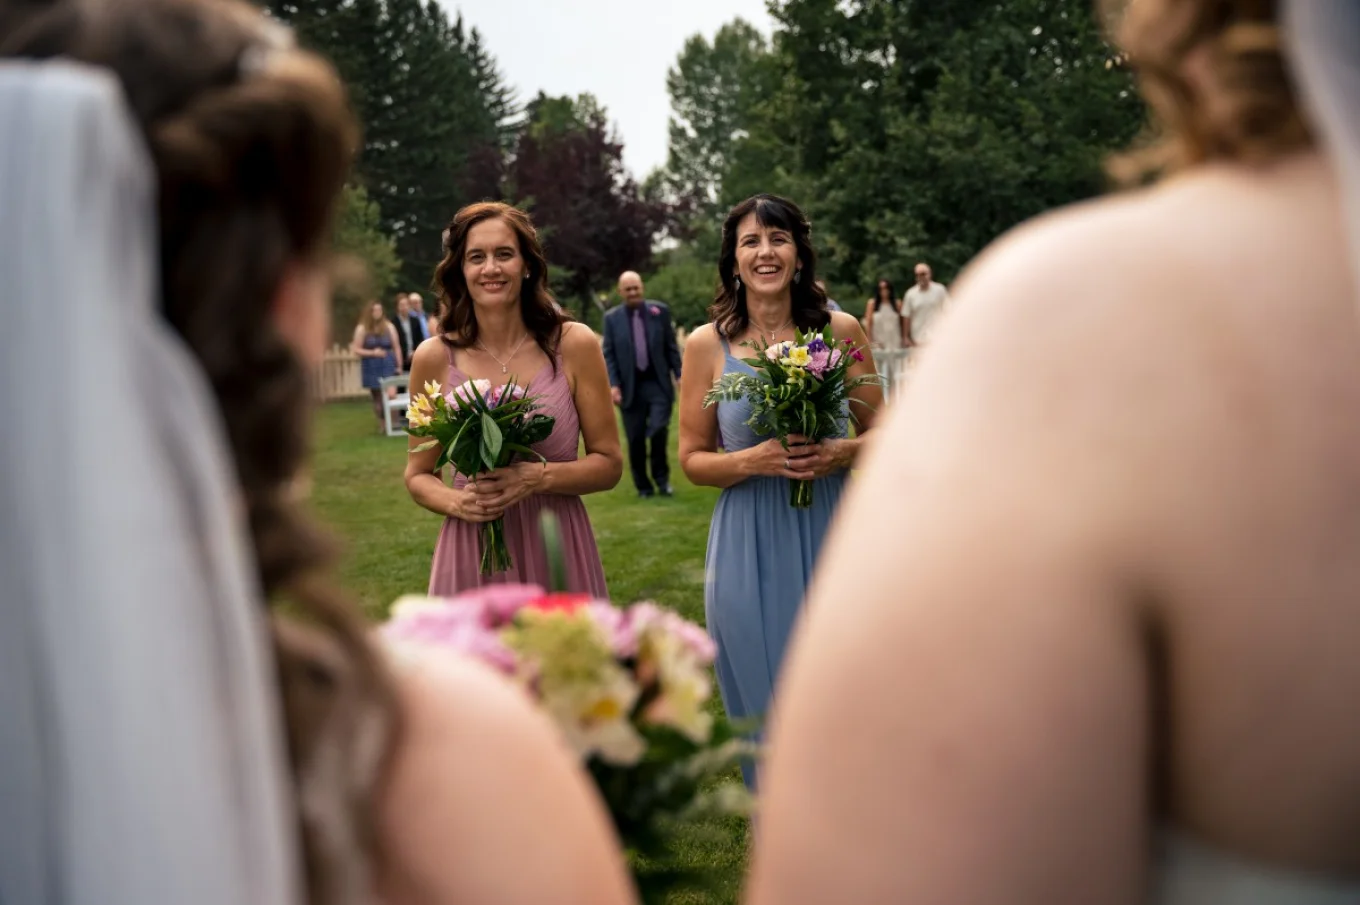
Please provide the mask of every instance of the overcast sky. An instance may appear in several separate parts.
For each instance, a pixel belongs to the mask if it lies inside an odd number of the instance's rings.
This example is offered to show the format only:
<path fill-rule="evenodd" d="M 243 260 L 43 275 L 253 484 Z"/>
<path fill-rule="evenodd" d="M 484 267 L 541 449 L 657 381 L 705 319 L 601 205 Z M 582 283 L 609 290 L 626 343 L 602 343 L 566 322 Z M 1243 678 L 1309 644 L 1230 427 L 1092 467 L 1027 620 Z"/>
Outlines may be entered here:
<path fill-rule="evenodd" d="M 601 101 L 623 138 L 625 163 L 639 181 L 665 161 L 669 102 L 664 79 L 688 36 L 699 32 L 710 38 L 721 25 L 740 15 L 768 35 L 772 26 L 762 0 L 439 0 L 454 14 L 461 12 L 466 23 L 479 29 L 487 47 L 524 103 L 541 90 L 554 95 L 592 93 Z"/>

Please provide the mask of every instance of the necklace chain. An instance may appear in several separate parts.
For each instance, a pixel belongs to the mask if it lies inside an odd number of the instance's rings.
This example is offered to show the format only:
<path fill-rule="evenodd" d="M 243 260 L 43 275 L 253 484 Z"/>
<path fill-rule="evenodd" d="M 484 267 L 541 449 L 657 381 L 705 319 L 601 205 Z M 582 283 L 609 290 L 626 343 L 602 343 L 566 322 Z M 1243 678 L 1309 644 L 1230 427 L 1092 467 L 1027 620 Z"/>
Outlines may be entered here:
<path fill-rule="evenodd" d="M 759 332 L 767 337 L 767 341 L 772 342 L 776 334 L 789 326 L 794 322 L 792 317 L 779 327 L 772 330 L 767 330 L 754 322 L 754 320 L 751 321 L 752 325 L 756 327 Z"/>
<path fill-rule="evenodd" d="M 504 361 L 492 353 L 479 339 L 476 343 L 477 347 L 495 360 L 501 367 L 502 373 L 508 373 L 508 363 L 513 360 L 530 333 L 526 332 L 515 346 Z"/>

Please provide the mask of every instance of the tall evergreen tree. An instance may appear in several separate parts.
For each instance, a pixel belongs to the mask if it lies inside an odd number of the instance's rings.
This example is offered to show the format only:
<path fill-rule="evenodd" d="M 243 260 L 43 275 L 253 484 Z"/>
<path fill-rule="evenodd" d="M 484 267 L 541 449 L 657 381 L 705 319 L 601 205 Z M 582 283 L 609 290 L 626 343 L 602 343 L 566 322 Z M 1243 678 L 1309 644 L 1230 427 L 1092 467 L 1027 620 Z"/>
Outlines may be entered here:
<path fill-rule="evenodd" d="M 568 300 L 576 300 L 582 319 L 589 321 L 596 293 L 611 285 L 621 271 L 646 267 L 663 216 L 656 206 L 648 203 L 622 164 L 622 144 L 611 134 L 606 114 L 595 99 L 587 94 L 575 100 L 541 95 L 528 105 L 526 125 L 520 137 L 511 169 L 510 185 L 514 196 L 529 208 L 542 234 L 550 263 L 561 271 L 557 284 Z"/>
<path fill-rule="evenodd" d="M 667 177 L 696 185 L 716 170 L 718 210 L 760 190 L 787 194 L 809 210 L 827 278 L 835 284 L 869 286 L 879 274 L 901 282 L 918 258 L 929 259 L 946 279 L 1002 231 L 1043 210 L 1092 195 L 1103 188 L 1102 158 L 1127 142 L 1144 123 L 1144 110 L 1096 19 L 1091 0 L 905 0 L 773 0 L 770 8 L 776 24 L 768 52 L 744 51 L 740 87 L 726 87 L 734 56 L 718 54 L 719 42 L 690 41 L 671 74 L 675 120 Z M 706 151 L 700 126 L 735 137 Z M 714 235 L 697 231 L 692 237 L 708 250 Z"/>
<path fill-rule="evenodd" d="M 403 265 L 402 280 L 408 286 L 426 286 L 439 258 L 441 230 L 455 211 L 469 201 L 497 195 L 504 170 L 504 120 L 514 101 L 492 77 L 496 67 L 475 33 L 466 36 L 461 21 L 451 21 L 435 0 L 270 0 L 272 14 L 294 25 L 303 43 L 332 58 L 349 86 L 364 127 L 364 143 L 355 177 L 381 209 L 383 230 L 394 238 Z"/>

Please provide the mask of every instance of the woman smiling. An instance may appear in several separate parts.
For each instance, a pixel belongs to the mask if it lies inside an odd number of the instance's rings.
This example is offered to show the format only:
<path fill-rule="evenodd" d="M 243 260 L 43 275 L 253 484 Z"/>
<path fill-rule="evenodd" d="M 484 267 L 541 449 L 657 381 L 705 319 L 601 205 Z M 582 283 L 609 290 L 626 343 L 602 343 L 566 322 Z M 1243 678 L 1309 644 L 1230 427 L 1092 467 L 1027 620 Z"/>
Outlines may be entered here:
<path fill-rule="evenodd" d="M 839 436 L 811 444 L 794 435 L 787 450 L 775 439 L 761 440 L 748 425 L 750 405 L 742 399 L 706 409 L 703 396 L 725 372 L 750 370 L 733 346 L 757 340 L 770 344 L 795 339 L 795 330 L 820 330 L 830 324 L 837 340 L 849 340 L 866 355 L 846 377 L 874 374 L 874 364 L 860 323 L 851 315 L 827 310 L 825 291 L 817 284 L 809 223 L 792 201 L 760 194 L 734 207 L 724 223 L 719 269 L 721 285 L 710 312 L 712 323 L 697 330 L 686 343 L 680 402 L 680 461 L 691 482 L 724 489 L 713 514 L 708 544 L 705 597 L 707 624 L 718 647 L 716 670 L 725 705 L 732 718 L 761 717 L 768 706 L 782 657 L 823 539 L 863 439 L 883 398 L 876 384 L 855 388 L 856 437 Z M 789 507 L 788 479 L 815 481 L 812 506 L 803 510 Z M 754 786 L 754 772 L 747 770 L 747 783 Z"/>
<path fill-rule="evenodd" d="M 504 516 L 505 539 L 513 561 L 512 569 L 489 577 L 490 582 L 520 581 L 547 585 L 549 577 L 538 525 L 541 512 L 553 511 L 561 524 L 569 590 L 606 596 L 605 580 L 592 528 L 580 495 L 614 488 L 622 475 L 622 459 L 603 356 L 597 338 L 587 326 L 569 322 L 548 291 L 547 264 L 529 216 L 499 202 L 466 206 L 455 216 L 445 236 L 445 256 L 436 273 L 442 311 L 441 334 L 423 343 L 412 358 L 411 385 L 419 388 L 431 380 L 450 387 L 468 380 L 486 380 L 499 387 L 513 378 L 538 399 L 544 413 L 556 418 L 552 434 L 534 449 L 547 460 L 518 461 L 470 481 L 458 474 L 450 487 L 434 469 L 439 450 L 411 453 L 404 478 L 412 498 L 421 506 L 446 517 L 434 554 L 429 593 L 446 596 L 481 584 L 478 524 Z M 586 455 L 577 455 L 582 438 Z"/>

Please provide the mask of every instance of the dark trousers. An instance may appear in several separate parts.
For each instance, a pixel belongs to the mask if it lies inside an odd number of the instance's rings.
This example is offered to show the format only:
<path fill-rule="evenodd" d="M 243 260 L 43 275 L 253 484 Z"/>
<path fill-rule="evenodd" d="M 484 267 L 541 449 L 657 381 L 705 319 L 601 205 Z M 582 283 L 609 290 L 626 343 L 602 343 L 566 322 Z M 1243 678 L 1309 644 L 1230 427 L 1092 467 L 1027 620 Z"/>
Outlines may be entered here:
<path fill-rule="evenodd" d="M 671 397 L 653 375 L 645 377 L 640 374 L 634 388 L 633 399 L 621 410 L 628 447 L 629 463 L 635 486 L 639 492 L 647 493 L 669 484 L 669 467 L 667 453 L 668 432 L 672 403 Z M 650 481 L 648 477 L 649 461 L 651 474 Z"/>

